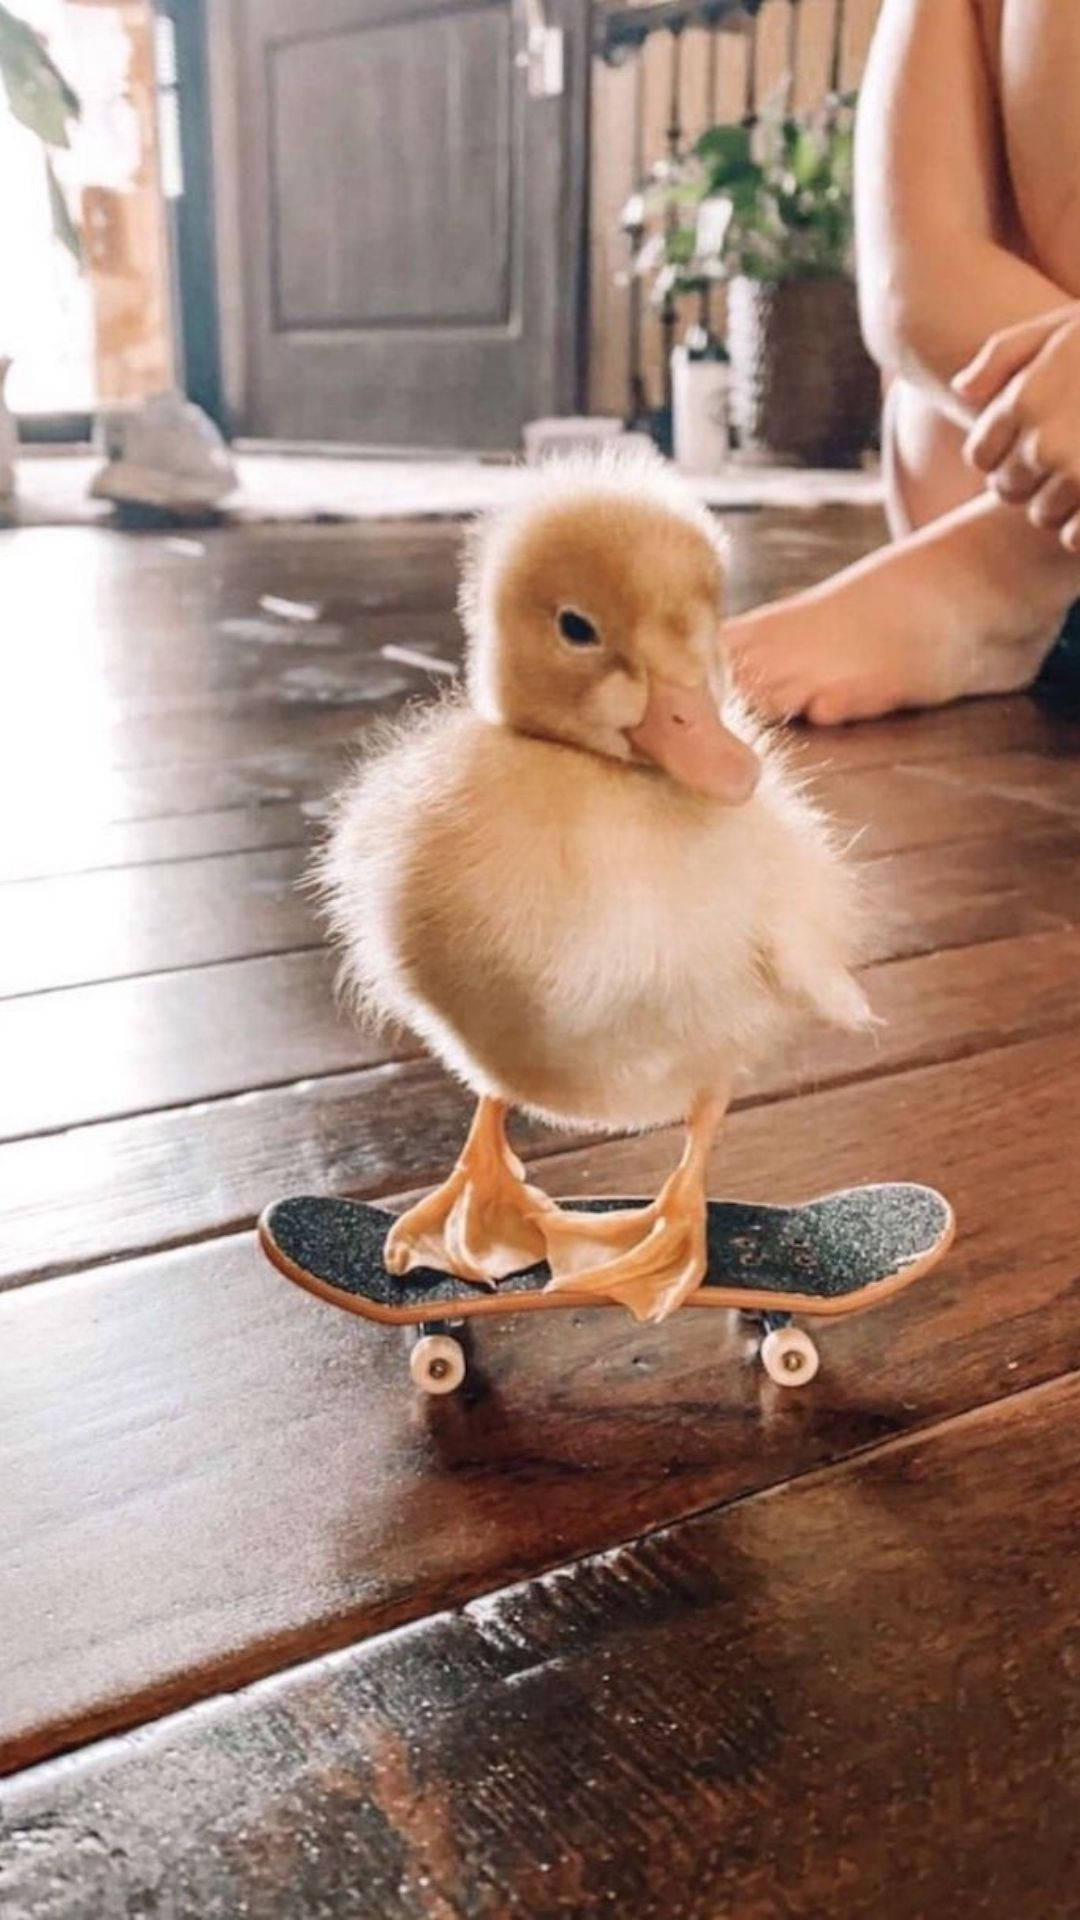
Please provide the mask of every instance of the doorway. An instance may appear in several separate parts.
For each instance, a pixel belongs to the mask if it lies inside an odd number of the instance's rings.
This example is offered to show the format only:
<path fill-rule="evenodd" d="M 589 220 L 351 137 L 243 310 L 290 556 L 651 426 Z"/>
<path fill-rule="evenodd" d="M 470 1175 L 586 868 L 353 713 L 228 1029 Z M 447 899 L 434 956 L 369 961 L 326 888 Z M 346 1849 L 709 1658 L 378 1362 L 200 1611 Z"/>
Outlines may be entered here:
<path fill-rule="evenodd" d="M 585 335 L 584 259 L 589 49 L 586 0 L 554 0 L 549 14 L 526 0 L 222 0 L 209 12 L 215 171 L 225 364 L 232 422 L 248 437 L 414 449 L 514 449 L 529 418 L 574 408 L 582 394 Z"/>

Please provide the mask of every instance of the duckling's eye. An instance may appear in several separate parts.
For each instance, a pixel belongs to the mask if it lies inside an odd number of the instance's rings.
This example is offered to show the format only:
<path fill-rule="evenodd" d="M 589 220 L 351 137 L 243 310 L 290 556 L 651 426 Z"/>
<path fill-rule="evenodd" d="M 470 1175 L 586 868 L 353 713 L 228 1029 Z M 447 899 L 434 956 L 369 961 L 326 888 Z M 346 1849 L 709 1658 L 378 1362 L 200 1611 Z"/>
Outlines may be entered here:
<path fill-rule="evenodd" d="M 557 618 L 558 629 L 563 638 L 574 646 L 585 646 L 599 644 L 599 634 L 590 620 L 572 608 L 565 608 L 559 611 Z"/>

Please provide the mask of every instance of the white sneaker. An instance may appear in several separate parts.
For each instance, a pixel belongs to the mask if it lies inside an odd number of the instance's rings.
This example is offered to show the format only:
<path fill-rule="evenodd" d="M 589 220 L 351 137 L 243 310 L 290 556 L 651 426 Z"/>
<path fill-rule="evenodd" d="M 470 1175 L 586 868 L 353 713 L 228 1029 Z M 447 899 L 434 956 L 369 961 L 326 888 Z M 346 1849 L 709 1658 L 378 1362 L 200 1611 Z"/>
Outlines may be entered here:
<path fill-rule="evenodd" d="M 95 497 L 159 508 L 187 510 L 213 507 L 238 485 L 238 475 L 221 434 L 211 419 L 199 407 L 173 390 L 150 397 L 134 410 L 102 416 L 97 437 L 108 458 L 93 480 L 89 491 Z"/>

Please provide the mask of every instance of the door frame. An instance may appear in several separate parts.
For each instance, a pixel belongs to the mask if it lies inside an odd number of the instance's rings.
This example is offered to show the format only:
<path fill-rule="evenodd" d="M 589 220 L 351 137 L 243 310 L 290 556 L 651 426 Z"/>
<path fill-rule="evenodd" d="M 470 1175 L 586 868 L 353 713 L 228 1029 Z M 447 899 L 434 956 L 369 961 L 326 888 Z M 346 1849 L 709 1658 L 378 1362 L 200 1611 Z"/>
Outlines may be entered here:
<path fill-rule="evenodd" d="M 214 376 L 210 375 L 211 349 L 193 314 L 194 337 L 206 356 L 201 366 L 218 408 L 207 407 L 229 433 L 244 437 L 247 394 L 246 292 L 238 154 L 236 9 L 242 0 L 156 0 L 175 19 L 180 64 L 179 21 L 189 15 L 185 43 L 190 61 L 187 109 L 181 84 L 181 126 L 197 149 L 190 179 L 196 194 L 184 234 L 177 233 L 177 275 L 186 365 L 187 314 L 213 287 Z M 565 83 L 567 110 L 565 230 L 559 237 L 559 255 L 566 263 L 567 297 L 562 304 L 554 347 L 556 411 L 575 414 L 586 407 L 589 351 L 589 180 L 591 131 L 592 0 L 552 0 L 552 21 L 569 27 Z M 454 458 L 447 450 L 334 442 L 324 447 L 331 454 L 367 453 L 388 457 Z M 516 18 L 523 14 L 523 0 L 509 0 Z M 185 199 L 189 179 L 184 145 Z"/>
<path fill-rule="evenodd" d="M 175 82 L 183 190 L 178 198 L 165 201 L 172 280 L 172 299 L 179 383 L 187 395 L 224 429 L 228 424 L 223 384 L 216 235 L 214 162 L 211 147 L 211 110 L 205 0 L 153 0 L 154 12 L 171 20 L 175 54 Z M 158 100 L 164 91 L 159 81 Z"/>

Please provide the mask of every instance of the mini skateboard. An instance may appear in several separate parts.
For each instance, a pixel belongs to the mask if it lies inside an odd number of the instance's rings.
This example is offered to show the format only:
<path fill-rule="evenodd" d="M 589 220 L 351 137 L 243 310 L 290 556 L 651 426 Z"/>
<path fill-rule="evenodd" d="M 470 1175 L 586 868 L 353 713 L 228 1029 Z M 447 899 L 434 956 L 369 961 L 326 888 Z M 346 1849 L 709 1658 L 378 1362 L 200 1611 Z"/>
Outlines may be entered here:
<path fill-rule="evenodd" d="M 817 1374 L 819 1355 L 807 1332 L 793 1324 L 793 1314 L 835 1316 L 870 1308 L 934 1268 L 951 1244 L 956 1224 L 949 1203 L 933 1189 L 913 1184 L 881 1184 L 848 1189 L 791 1208 L 710 1201 L 708 1208 L 709 1276 L 683 1308 L 722 1308 L 748 1315 L 760 1328 L 760 1359 L 770 1379 L 785 1387 L 803 1386 Z M 451 1393 L 465 1379 L 464 1325 L 473 1317 L 613 1306 L 617 1303 L 564 1291 L 545 1293 L 548 1269 L 540 1263 L 488 1289 L 433 1270 L 418 1269 L 399 1279 L 386 1272 L 381 1251 L 394 1216 L 375 1206 L 330 1197 L 298 1196 L 273 1202 L 258 1222 L 262 1251 L 287 1278 L 334 1305 L 372 1321 L 416 1328 L 409 1364 L 413 1380 L 425 1393 Z M 615 1199 L 574 1205 L 579 1210 L 599 1211 L 645 1204 Z"/>

